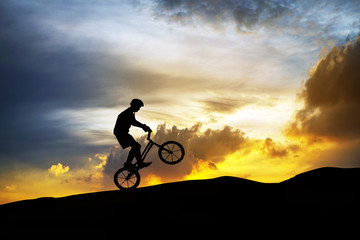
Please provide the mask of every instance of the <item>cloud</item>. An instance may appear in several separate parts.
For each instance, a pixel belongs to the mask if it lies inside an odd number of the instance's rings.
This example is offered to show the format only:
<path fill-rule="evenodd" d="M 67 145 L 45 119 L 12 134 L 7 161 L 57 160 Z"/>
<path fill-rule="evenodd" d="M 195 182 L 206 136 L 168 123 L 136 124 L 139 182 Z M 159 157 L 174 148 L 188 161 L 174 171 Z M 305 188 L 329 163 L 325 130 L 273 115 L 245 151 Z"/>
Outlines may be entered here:
<path fill-rule="evenodd" d="M 214 29 L 223 31 L 229 27 L 235 26 L 238 33 L 249 34 L 259 34 L 260 37 L 266 30 L 270 30 L 273 34 L 271 38 L 275 38 L 280 34 L 284 33 L 288 36 L 300 36 L 308 44 L 311 42 L 322 45 L 329 40 L 335 40 L 342 43 L 347 37 L 352 38 L 359 33 L 359 22 L 356 16 L 360 9 L 359 4 L 355 1 L 343 1 L 339 0 L 329 1 L 316 1 L 288 0 L 284 1 L 272 0 L 200 0 L 196 1 L 178 0 L 154 0 L 155 4 L 153 6 L 155 16 L 174 22 L 186 25 L 192 25 L 203 28 L 204 24 L 210 26 Z"/>
<path fill-rule="evenodd" d="M 57 176 L 62 175 L 69 172 L 70 171 L 70 167 L 68 166 L 64 166 L 60 163 L 56 164 L 58 165 L 52 165 L 48 170 L 49 173 L 54 175 Z"/>
<path fill-rule="evenodd" d="M 290 136 L 309 136 L 313 138 L 321 138 L 349 140 L 360 138 L 360 67 L 360 37 L 354 42 L 349 42 L 343 46 L 335 46 L 319 61 L 310 74 L 300 95 L 304 102 L 304 108 L 296 112 L 295 119 L 291 124 L 287 131 Z"/>
<path fill-rule="evenodd" d="M 233 129 L 229 126 L 225 126 L 222 130 L 216 130 L 208 129 L 204 132 L 198 135 L 194 135 L 189 141 L 188 148 L 191 153 L 196 159 L 209 160 L 215 164 L 224 160 L 224 156 L 232 153 L 240 149 L 242 144 L 248 140 L 245 137 L 243 132 L 238 129 Z"/>
<path fill-rule="evenodd" d="M 265 151 L 269 156 L 274 157 L 280 156 L 281 157 L 286 156 L 288 153 L 287 149 L 280 146 L 275 143 L 274 142 L 271 138 L 266 138 L 264 142 L 262 147 L 263 151 Z"/>
<path fill-rule="evenodd" d="M 244 142 L 248 140 L 244 137 L 244 133 L 237 129 L 232 129 L 231 127 L 227 126 L 220 130 L 207 129 L 204 133 L 200 131 L 201 123 L 198 123 L 189 128 L 179 129 L 175 126 L 168 128 L 165 123 L 158 126 L 156 132 L 152 138 L 155 142 L 160 143 L 171 140 L 177 141 L 182 144 L 185 150 L 185 159 L 177 165 L 170 166 L 163 163 L 158 160 L 157 149 L 152 149 L 147 157 L 146 161 L 152 161 L 151 170 L 147 169 L 141 170 L 145 177 L 149 174 L 154 174 L 160 177 L 162 181 L 178 180 L 191 173 L 192 169 L 196 167 L 199 163 L 204 164 L 204 161 L 211 169 L 216 169 L 216 164 L 222 162 L 227 155 L 239 150 Z M 117 169 L 122 167 L 128 153 L 128 150 L 123 150 L 118 147 L 114 147 L 108 157 L 108 160 L 104 168 L 104 173 L 112 176 Z M 137 140 L 142 144 L 144 150 L 144 147 L 147 142 L 145 137 L 142 137 Z"/>
<path fill-rule="evenodd" d="M 290 152 L 295 153 L 300 150 L 300 146 L 296 144 L 292 143 L 288 144 L 284 146 L 282 143 L 278 142 L 274 142 L 273 139 L 269 138 L 266 138 L 260 146 L 260 149 L 267 155 L 272 158 L 289 156 L 288 155 Z"/>
<path fill-rule="evenodd" d="M 251 99 L 250 97 L 247 98 L 238 96 L 238 99 L 223 98 L 215 97 L 213 99 L 209 100 L 204 100 L 200 101 L 208 112 L 215 112 L 228 114 L 234 112 L 240 108 L 245 106 L 256 102 L 254 98 Z"/>
<path fill-rule="evenodd" d="M 12 192 L 17 190 L 18 188 L 19 187 L 15 184 L 10 184 L 12 185 L 6 185 L 4 188 L 5 192 L 6 191 Z"/>
<path fill-rule="evenodd" d="M 59 110 L 101 106 L 109 106 L 105 80 L 100 77 L 104 68 L 102 55 L 95 51 L 87 51 L 70 41 L 65 34 L 60 34 L 53 29 L 59 22 L 55 23 L 48 13 L 52 12 L 51 16 L 64 17 L 64 13 L 60 9 L 67 5 L 58 3 L 54 5 L 46 3 L 33 4 L 10 1 L 0 1 L 0 23 L 1 35 L 0 40 L 1 50 L 0 71 L 1 75 L 0 88 L 0 111 L 3 112 L 0 127 L 0 147 L 2 166 L 27 163 L 34 166 L 43 168 L 48 165 L 49 158 L 56 162 L 64 160 L 63 164 L 69 164 L 70 159 L 77 159 L 86 151 L 86 155 L 101 151 L 98 147 L 88 148 L 87 143 L 72 135 L 66 122 L 50 118 L 51 114 Z M 91 43 L 85 40 L 81 42 L 83 47 Z M 69 13 L 68 18 L 76 16 Z"/>
<path fill-rule="evenodd" d="M 227 113 L 231 113 L 237 109 L 238 107 L 238 105 L 234 102 L 226 100 L 224 101 L 219 101 L 207 100 L 203 100 L 205 101 L 201 101 L 205 106 L 208 112 L 214 112 Z"/>
<path fill-rule="evenodd" d="M 349 42 L 342 46 L 334 46 L 317 64 L 311 71 L 299 95 L 300 99 L 304 101 L 304 107 L 295 112 L 294 119 L 289 124 L 286 130 L 288 137 L 296 139 L 305 139 L 304 147 L 314 151 L 309 151 L 302 164 L 310 164 L 313 168 L 327 166 L 355 167 L 359 167 L 359 161 L 360 153 L 359 149 L 360 143 L 360 70 L 358 66 L 360 65 L 360 35 L 357 40 Z"/>
<path fill-rule="evenodd" d="M 158 0 L 156 6 L 156 11 L 159 16 L 165 17 L 172 21 L 188 23 L 205 22 L 210 23 L 213 27 L 223 26 L 230 21 L 234 21 L 237 25 L 237 29 L 242 32 L 248 32 L 258 28 L 260 25 L 269 24 L 293 8 L 293 1 L 264 1 L 260 0 L 252 1 L 240 1 L 224 0 L 220 1 L 216 0 L 206 1 L 201 0 L 199 1 L 173 0 L 169 1 L 165 0 Z"/>

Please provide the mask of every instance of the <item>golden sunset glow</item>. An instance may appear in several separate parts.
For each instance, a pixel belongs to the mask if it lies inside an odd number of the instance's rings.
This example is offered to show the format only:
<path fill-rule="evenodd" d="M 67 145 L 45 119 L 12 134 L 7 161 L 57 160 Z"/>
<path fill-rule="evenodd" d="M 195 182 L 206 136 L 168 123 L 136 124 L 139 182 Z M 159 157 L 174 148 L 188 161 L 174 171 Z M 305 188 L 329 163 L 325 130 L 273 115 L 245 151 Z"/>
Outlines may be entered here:
<path fill-rule="evenodd" d="M 129 150 L 121 148 L 113 134 L 113 130 L 117 115 L 128 107 L 132 98 L 139 98 L 146 104 L 136 115 L 136 119 L 153 129 L 152 139 L 160 144 L 170 140 L 181 142 L 185 149 L 185 158 L 180 164 L 167 165 L 160 161 L 155 147 L 146 158 L 154 163 L 148 168 L 142 169 L 140 187 L 175 181 L 233 176 L 264 182 L 280 182 L 302 172 L 322 166 L 359 167 L 360 147 L 360 93 L 359 74 L 360 39 L 359 4 L 355 1 L 314 1 L 182 1 L 163 0 L 139 1 L 118 1 L 80 1 L 76 3 L 27 1 L 23 2 L 5 1 L 1 4 L 7 14 L 3 17 L 1 45 L 6 49 L 2 66 L 1 92 L 3 112 L 0 145 L 0 203 L 47 196 L 54 197 L 97 191 L 114 190 L 113 175 L 123 165 Z M 132 127 L 129 132 L 144 148 L 147 143 L 144 130 Z"/>

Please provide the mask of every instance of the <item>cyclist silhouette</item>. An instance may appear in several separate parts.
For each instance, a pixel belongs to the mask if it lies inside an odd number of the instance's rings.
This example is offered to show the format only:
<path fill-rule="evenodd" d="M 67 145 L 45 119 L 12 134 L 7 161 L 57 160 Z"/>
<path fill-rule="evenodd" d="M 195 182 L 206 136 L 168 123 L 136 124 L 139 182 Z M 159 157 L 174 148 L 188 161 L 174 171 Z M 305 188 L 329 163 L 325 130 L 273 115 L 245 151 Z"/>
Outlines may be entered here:
<path fill-rule="evenodd" d="M 135 112 L 139 112 L 140 108 L 144 106 L 143 102 L 139 99 L 133 99 L 130 104 L 130 107 L 125 110 L 118 115 L 114 130 L 113 132 L 122 148 L 124 149 L 130 146 L 131 148 L 126 161 L 124 164 L 124 167 L 128 167 L 132 166 L 132 161 L 135 156 L 138 166 L 145 167 L 149 166 L 153 162 L 144 162 L 141 156 L 141 145 L 137 142 L 134 139 L 129 133 L 130 126 L 134 126 L 142 128 L 146 132 L 151 132 L 152 130 L 146 125 L 139 122 L 135 119 Z"/>

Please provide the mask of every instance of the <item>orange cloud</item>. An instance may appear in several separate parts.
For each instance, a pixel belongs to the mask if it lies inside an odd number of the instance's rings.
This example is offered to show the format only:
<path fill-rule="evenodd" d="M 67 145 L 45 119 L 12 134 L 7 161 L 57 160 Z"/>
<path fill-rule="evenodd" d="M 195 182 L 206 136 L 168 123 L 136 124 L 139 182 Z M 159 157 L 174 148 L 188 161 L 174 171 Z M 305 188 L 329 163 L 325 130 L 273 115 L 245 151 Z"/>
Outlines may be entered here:
<path fill-rule="evenodd" d="M 64 174 L 69 172 L 70 168 L 69 166 L 64 166 L 60 163 L 56 164 L 58 165 L 52 165 L 48 170 L 49 173 L 54 175 L 57 176 Z"/>
<path fill-rule="evenodd" d="M 300 149 L 300 146 L 296 144 L 293 143 L 286 146 L 278 142 L 274 142 L 271 138 L 266 138 L 263 142 L 263 143 L 260 147 L 261 150 L 269 156 L 272 157 L 282 157 L 289 156 L 287 155 L 291 152 L 295 153 L 296 152 Z"/>
<path fill-rule="evenodd" d="M 170 140 L 177 141 L 182 144 L 186 152 L 185 159 L 179 164 L 171 166 L 165 164 L 159 161 L 156 149 L 151 150 L 147 157 L 147 161 L 152 161 L 151 169 L 143 169 L 141 172 L 145 177 L 150 174 L 154 174 L 160 178 L 162 182 L 177 180 L 181 180 L 185 176 L 189 174 L 201 163 L 215 169 L 217 164 L 223 161 L 227 155 L 239 150 L 242 144 L 248 140 L 244 137 L 244 133 L 237 129 L 226 126 L 222 129 L 208 129 L 204 132 L 200 132 L 201 123 L 198 123 L 189 128 L 180 129 L 175 126 L 167 129 L 166 124 L 162 124 L 157 127 L 156 133 L 152 137 L 155 142 L 161 143 Z M 127 150 L 116 148 L 114 148 L 108 158 L 108 160 L 104 168 L 104 173 L 111 176 L 118 168 L 122 166 L 127 156 Z M 144 148 L 147 143 L 145 136 L 138 139 Z"/>
<path fill-rule="evenodd" d="M 149 174 L 145 179 L 145 185 L 157 185 L 162 183 L 161 180 L 162 179 L 158 176 L 154 174 Z"/>
<path fill-rule="evenodd" d="M 359 167 L 360 147 L 360 48 L 360 35 L 355 41 L 346 43 L 344 46 L 334 46 L 317 64 L 311 71 L 302 91 L 299 96 L 304 102 L 304 107 L 296 112 L 294 120 L 289 125 L 286 130 L 287 136 L 296 140 L 303 139 L 308 154 L 303 162 L 307 164 L 311 164 L 313 168 L 325 166 Z"/>
<path fill-rule="evenodd" d="M 288 136 L 305 136 L 312 140 L 321 138 L 325 139 L 340 140 L 338 139 L 346 140 L 355 139 L 360 137 L 360 68 L 360 35 L 355 42 L 349 42 L 344 46 L 337 47 L 335 46 L 317 63 L 306 82 L 300 96 L 304 101 L 305 105 L 303 109 L 297 111 L 295 118 L 287 130 Z"/>

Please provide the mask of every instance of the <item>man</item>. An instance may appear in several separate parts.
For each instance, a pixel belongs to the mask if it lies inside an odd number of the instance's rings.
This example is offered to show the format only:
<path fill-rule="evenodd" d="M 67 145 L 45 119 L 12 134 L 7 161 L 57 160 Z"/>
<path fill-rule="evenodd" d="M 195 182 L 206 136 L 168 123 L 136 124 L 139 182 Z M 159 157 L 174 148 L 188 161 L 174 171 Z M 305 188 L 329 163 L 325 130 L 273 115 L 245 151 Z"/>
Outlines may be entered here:
<path fill-rule="evenodd" d="M 114 130 L 114 134 L 122 148 L 124 149 L 130 146 L 131 148 L 126 161 L 124 164 L 124 167 L 131 167 L 132 165 L 131 163 L 134 157 L 136 158 L 139 167 L 145 167 L 149 166 L 152 162 L 143 162 L 143 159 L 141 159 L 141 151 L 140 153 L 141 145 L 135 141 L 133 137 L 129 133 L 130 126 L 134 126 L 142 128 L 146 132 L 151 132 L 152 130 L 146 125 L 139 122 L 135 119 L 135 112 L 139 112 L 140 108 L 144 106 L 143 102 L 139 99 L 133 99 L 130 104 L 130 107 L 125 110 L 118 115 Z"/>

